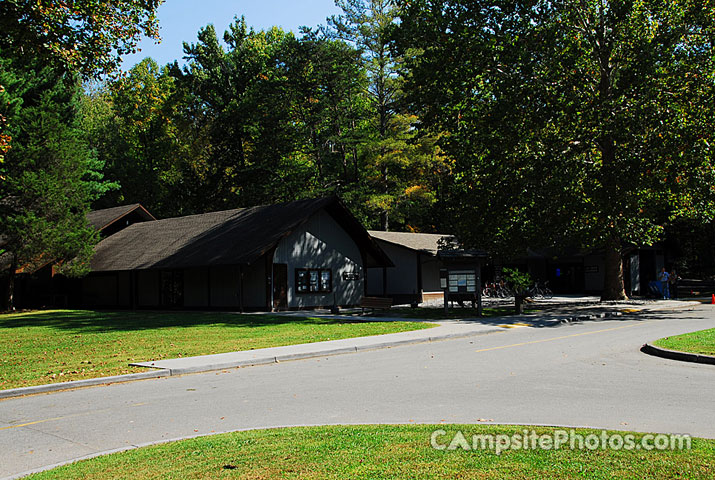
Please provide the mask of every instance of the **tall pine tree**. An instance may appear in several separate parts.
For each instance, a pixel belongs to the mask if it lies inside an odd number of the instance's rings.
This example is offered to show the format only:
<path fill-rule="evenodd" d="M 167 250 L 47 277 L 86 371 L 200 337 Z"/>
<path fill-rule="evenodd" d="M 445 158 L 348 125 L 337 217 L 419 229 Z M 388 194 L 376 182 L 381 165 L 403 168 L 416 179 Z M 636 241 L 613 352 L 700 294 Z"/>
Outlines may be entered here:
<path fill-rule="evenodd" d="M 96 238 L 94 230 L 86 224 L 86 215 L 91 201 L 112 186 L 104 181 L 100 172 L 102 167 L 90 149 L 79 126 L 79 102 L 80 86 L 77 77 L 34 60 L 16 59 L 0 56 L 0 83 L 6 87 L 0 95 L 1 114 L 10 119 L 9 129 L 13 139 L 13 148 L 6 153 L 3 176 L 4 180 L 0 185 L 0 254 L 9 279 L 5 298 L 8 308 L 12 308 L 14 276 L 18 267 L 30 272 L 51 262 L 57 264 L 61 271 L 70 276 L 85 274 Z"/>

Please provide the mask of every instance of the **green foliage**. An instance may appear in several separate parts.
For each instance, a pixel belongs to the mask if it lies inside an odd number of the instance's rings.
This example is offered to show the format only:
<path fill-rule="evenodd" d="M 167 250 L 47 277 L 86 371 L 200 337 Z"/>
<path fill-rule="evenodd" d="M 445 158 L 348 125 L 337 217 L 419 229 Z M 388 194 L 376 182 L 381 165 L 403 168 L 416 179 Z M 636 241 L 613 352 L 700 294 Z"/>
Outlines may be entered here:
<path fill-rule="evenodd" d="M 522 294 L 528 289 L 530 288 L 533 283 L 531 276 L 528 272 L 522 272 L 515 268 L 503 268 L 503 278 L 517 293 Z"/>
<path fill-rule="evenodd" d="M 0 48 L 15 55 L 26 55 L 49 61 L 55 65 L 91 77 L 113 72 L 119 65 L 122 55 L 135 52 L 137 42 L 142 34 L 158 40 L 158 24 L 155 13 L 162 0 L 116 0 L 106 1 L 86 0 L 52 1 L 16 0 L 3 0 L 0 4 Z"/>
<path fill-rule="evenodd" d="M 383 214 L 378 224 L 374 219 L 366 223 L 376 228 L 385 228 L 384 220 L 388 218 L 391 225 L 399 230 L 403 228 L 413 228 L 419 230 L 434 230 L 438 221 L 431 212 L 439 200 L 438 193 L 442 184 L 451 172 L 452 162 L 437 146 L 438 136 L 418 136 L 414 126 L 418 121 L 417 117 L 407 114 L 395 114 L 388 122 L 385 137 L 376 141 L 369 141 L 362 147 L 365 151 L 365 180 L 367 191 L 363 204 L 354 206 L 355 210 L 365 212 L 366 216 L 376 218 L 375 213 Z"/>
<path fill-rule="evenodd" d="M 410 72 L 405 90 L 424 123 L 436 131 L 447 131 L 442 144 L 456 162 L 451 208 L 462 215 L 456 226 L 462 240 L 506 255 L 524 251 L 525 246 L 575 245 L 615 252 L 606 268 L 606 287 L 613 296 L 623 295 L 618 252 L 627 244 L 650 244 L 660 238 L 667 223 L 682 216 L 712 218 L 715 171 L 713 159 L 715 51 L 712 41 L 715 24 L 715 6 L 711 2 L 543 1 L 510 2 L 492 1 L 475 8 L 472 2 L 450 0 L 426 1 L 399 2 L 403 8 L 397 36 L 400 50 L 406 54 Z"/>
<path fill-rule="evenodd" d="M 397 19 L 397 10 L 392 0 L 336 0 L 336 5 L 343 10 L 342 14 L 328 18 L 330 36 L 347 42 L 356 47 L 360 54 L 361 63 L 367 74 L 369 81 L 368 95 L 371 111 L 369 117 L 370 131 L 363 139 L 363 152 L 368 182 L 362 190 L 364 200 L 360 209 L 367 218 L 374 212 L 380 215 L 379 226 L 372 221 L 372 226 L 387 230 L 393 213 L 399 210 L 400 197 L 410 194 L 403 184 L 413 181 L 414 177 L 405 176 L 403 167 L 411 160 L 400 147 L 405 146 L 405 118 L 397 119 L 400 81 L 397 69 L 400 59 L 394 56 L 390 49 L 388 32 Z M 408 185 L 415 192 L 424 185 Z M 396 182 L 395 178 L 400 178 L 403 182 Z"/>
<path fill-rule="evenodd" d="M 364 53 L 340 38 L 305 29 L 300 38 L 276 28 L 263 32 L 248 28 L 244 19 L 237 19 L 223 35 L 223 44 L 212 25 L 200 29 L 196 43 L 183 45 L 189 63 L 181 69 L 177 63 L 163 70 L 148 58 L 125 75 L 86 96 L 87 125 L 92 144 L 106 164 L 106 174 L 120 183 L 122 189 L 105 197 L 96 207 L 139 202 L 161 217 L 282 201 L 339 193 L 367 226 L 379 227 L 379 214 L 391 215 L 396 225 L 427 229 L 435 228 L 430 208 L 438 201 L 436 192 L 452 166 L 436 145 L 436 137 L 417 138 L 416 117 L 394 112 L 394 93 L 390 93 L 390 112 L 381 123 L 375 92 L 375 73 L 365 65 Z"/>
<path fill-rule="evenodd" d="M 85 216 L 92 201 L 111 188 L 112 184 L 104 181 L 101 172 L 103 165 L 94 155 L 87 144 L 84 133 L 80 128 L 79 96 L 80 88 L 77 78 L 35 60 L 3 58 L 1 62 L 0 81 L 7 88 L 0 95 L 0 104 L 6 109 L 0 113 L 11 118 L 10 131 L 13 138 L 13 148 L 7 153 L 3 171 L 4 180 L 0 185 L 0 235 L 3 240 L 3 252 L 10 257 L 10 269 L 14 271 L 15 265 L 29 272 L 50 263 L 58 262 L 59 269 L 70 276 L 83 274 L 87 269 L 93 246 L 97 239 L 96 232 L 87 225 Z"/>
<path fill-rule="evenodd" d="M 177 65 L 171 68 L 179 91 L 186 99 L 185 107 L 180 113 L 181 119 L 196 147 L 189 165 L 189 196 L 197 201 L 193 208 L 205 210 L 274 202 L 295 196 L 289 173 L 296 167 L 294 181 L 299 183 L 305 172 L 301 158 L 294 156 L 295 134 L 290 113 L 290 104 L 285 98 L 287 74 L 281 54 L 294 37 L 277 28 L 267 31 L 254 32 L 242 18 L 230 26 L 223 38 L 229 49 L 224 50 L 212 25 L 199 30 L 197 44 L 185 44 L 184 49 L 189 62 L 181 71 Z"/>
<path fill-rule="evenodd" d="M 54 261 L 61 261 L 59 269 L 70 276 L 85 272 L 97 234 L 86 226 L 85 215 L 90 203 L 113 185 L 103 181 L 101 171 L 103 164 L 90 151 L 79 125 L 78 100 L 79 85 L 74 73 L 90 78 L 112 73 L 126 53 L 132 52 L 141 34 L 158 39 L 158 25 L 154 14 L 162 0 L 115 0 L 102 2 L 83 0 L 60 2 L 20 0 L 5 0 L 0 3 L 0 204 L 0 237 L 2 244 L 3 263 L 7 263 L 10 276 L 7 299 L 12 308 L 13 275 L 17 266 L 30 270 Z"/>
<path fill-rule="evenodd" d="M 136 44 L 142 34 L 158 40 L 158 25 L 155 13 L 162 0 L 119 0 L 105 1 L 73 0 L 66 2 L 19 0 L 3 0 L 0 4 L 0 48 L 5 56 L 28 56 L 43 62 L 48 62 L 55 67 L 79 73 L 87 78 L 113 73 L 120 63 L 122 55 L 135 52 Z M 9 117 L 0 114 L 0 181 L 4 180 L 2 169 L 5 154 L 11 147 L 12 136 L 9 132 Z M 0 83 L 0 94 L 7 87 Z"/>
<path fill-rule="evenodd" d="M 309 170 L 308 184 L 295 187 L 319 194 L 332 193 L 347 185 L 357 185 L 363 175 L 361 147 L 365 137 L 369 132 L 368 118 L 369 105 L 364 93 L 368 86 L 366 74 L 359 64 L 359 52 L 343 42 L 332 40 L 307 30 L 301 39 L 292 38 L 282 56 L 288 73 L 285 92 L 292 102 L 291 112 L 298 142 L 299 156 L 305 159 L 305 165 Z"/>
<path fill-rule="evenodd" d="M 177 103 L 181 100 L 175 94 L 174 78 L 170 76 L 167 68 L 161 68 L 151 59 L 147 58 L 139 63 L 123 76 L 86 94 L 83 100 L 84 123 L 83 128 L 88 133 L 91 144 L 105 164 L 105 175 L 121 185 L 121 189 L 111 192 L 93 205 L 97 208 L 108 207 L 122 204 L 141 203 L 151 209 L 154 214 L 161 216 L 181 213 L 182 196 L 182 175 L 188 150 L 187 144 L 177 123 Z"/>

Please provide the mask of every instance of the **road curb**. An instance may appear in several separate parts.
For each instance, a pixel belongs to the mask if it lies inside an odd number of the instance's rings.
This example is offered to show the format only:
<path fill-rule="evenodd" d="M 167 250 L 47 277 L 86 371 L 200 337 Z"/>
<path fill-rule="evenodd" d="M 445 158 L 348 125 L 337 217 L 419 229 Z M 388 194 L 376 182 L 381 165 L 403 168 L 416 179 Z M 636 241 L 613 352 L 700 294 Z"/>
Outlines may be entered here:
<path fill-rule="evenodd" d="M 470 337 L 503 331 L 502 329 L 497 327 L 484 330 L 461 333 L 455 333 L 419 338 L 397 340 L 361 346 L 355 346 L 290 354 L 273 355 L 246 360 L 218 363 L 213 363 L 194 367 L 176 368 L 148 367 L 144 365 L 130 364 L 130 366 L 140 366 L 144 368 L 153 368 L 153 371 L 122 375 L 26 387 L 4 390 L 0 390 L 0 399 L 4 399 L 28 395 L 47 393 L 79 388 L 149 379 L 208 372 L 227 369 L 272 364 L 287 361 L 314 358 L 390 348 L 400 346 L 419 344 L 437 341 Z"/>
<path fill-rule="evenodd" d="M 36 394 L 53 392 L 63 390 L 109 384 L 157 378 L 170 376 L 169 370 L 155 370 L 157 371 L 143 372 L 139 373 L 97 378 L 34 386 L 3 390 L 0 390 L 0 399 Z"/>
<path fill-rule="evenodd" d="M 641 348 L 642 352 L 650 355 L 673 360 L 702 364 L 715 365 L 715 357 L 711 356 L 679 351 L 666 349 L 646 343 Z"/>

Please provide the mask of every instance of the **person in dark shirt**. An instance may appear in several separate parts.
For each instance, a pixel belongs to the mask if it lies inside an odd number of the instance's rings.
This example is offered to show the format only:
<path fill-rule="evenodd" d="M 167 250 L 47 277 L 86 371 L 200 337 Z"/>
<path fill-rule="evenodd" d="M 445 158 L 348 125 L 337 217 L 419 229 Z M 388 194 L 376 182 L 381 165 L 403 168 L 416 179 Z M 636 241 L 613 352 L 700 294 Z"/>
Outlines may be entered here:
<path fill-rule="evenodd" d="M 680 278 L 677 274 L 676 270 L 674 267 L 669 275 L 669 290 L 670 298 L 677 299 L 678 297 L 678 291 L 677 289 Z"/>

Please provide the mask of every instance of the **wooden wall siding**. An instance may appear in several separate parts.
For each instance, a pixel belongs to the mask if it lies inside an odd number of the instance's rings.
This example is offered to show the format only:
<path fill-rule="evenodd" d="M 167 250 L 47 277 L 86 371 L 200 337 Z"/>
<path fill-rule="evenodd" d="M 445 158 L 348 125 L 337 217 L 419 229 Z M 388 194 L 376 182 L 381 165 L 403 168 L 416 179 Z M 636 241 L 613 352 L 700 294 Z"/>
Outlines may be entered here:
<path fill-rule="evenodd" d="M 122 307 L 127 308 L 131 307 L 130 272 L 117 272 L 116 276 L 117 280 L 117 305 Z"/>
<path fill-rule="evenodd" d="M 394 268 L 368 268 L 368 295 L 375 296 L 386 296 L 391 297 L 397 302 L 425 301 L 434 299 L 442 296 L 439 277 L 439 271 L 443 266 L 442 262 L 435 257 L 400 246 L 378 240 L 380 246 L 395 264 Z"/>
<path fill-rule="evenodd" d="M 211 267 L 207 274 L 207 270 L 203 268 L 203 275 L 197 275 L 195 283 L 190 286 L 185 282 L 185 299 L 189 296 L 189 287 L 194 291 L 190 294 L 203 299 L 202 305 L 191 305 L 185 304 L 186 307 L 229 308 L 234 308 L 238 311 L 242 307 L 249 310 L 260 310 L 265 309 L 266 298 L 264 289 L 266 284 L 265 271 L 261 261 L 255 264 L 241 267 L 237 266 L 217 266 Z M 243 273 L 243 288 L 241 288 L 241 273 Z M 210 297 L 210 306 L 208 302 Z"/>
<path fill-rule="evenodd" d="M 317 306 L 331 306 L 334 302 L 340 305 L 357 305 L 364 292 L 365 273 L 360 248 L 356 243 L 327 212 L 321 210 L 288 236 L 280 241 L 273 257 L 273 263 L 285 263 L 288 267 L 288 308 L 301 308 Z M 297 294 L 295 282 L 295 268 L 332 269 L 332 293 Z M 343 273 L 359 273 L 359 280 L 343 280 Z"/>
<path fill-rule="evenodd" d="M 238 267 L 232 266 L 216 266 L 211 268 L 210 274 L 211 294 L 211 307 L 237 307 L 239 303 L 238 295 L 240 282 L 239 280 Z M 206 291 L 205 284 L 200 286 L 202 291 Z"/>
<path fill-rule="evenodd" d="M 93 273 L 82 280 L 82 304 L 89 307 L 161 308 L 160 281 L 161 270 L 141 270 L 132 272 L 107 272 Z M 183 269 L 183 308 L 215 308 L 240 310 L 241 305 L 240 288 L 240 268 L 235 266 Z M 262 262 L 251 266 L 243 266 L 244 283 L 243 292 L 243 303 L 245 308 L 251 310 L 266 310 L 265 284 L 266 285 L 265 269 Z M 134 299 L 131 298 L 134 289 Z"/>
<path fill-rule="evenodd" d="M 96 275 L 84 278 L 82 284 L 84 300 L 87 306 L 94 307 L 105 307 L 117 305 L 117 276 L 111 272 L 106 274 Z"/>
<path fill-rule="evenodd" d="M 194 268 L 184 270 L 183 278 L 184 284 L 184 306 L 188 308 L 209 307 L 209 292 L 207 285 L 209 282 L 209 268 Z"/>
<path fill-rule="evenodd" d="M 243 266 L 243 298 L 244 308 L 251 310 L 265 310 L 267 306 L 266 293 L 266 285 L 267 281 L 265 265 L 264 261 L 260 260 L 251 265 Z"/>
<path fill-rule="evenodd" d="M 589 269 L 584 268 L 584 290 L 589 291 L 599 291 L 603 290 L 604 284 L 604 257 L 600 255 L 598 256 L 588 256 L 584 257 L 583 265 L 593 267 Z M 628 275 L 630 271 L 624 271 L 624 275 Z"/>
<path fill-rule="evenodd" d="M 160 276 L 158 271 L 141 271 L 137 272 L 137 307 L 158 307 L 160 304 L 160 291 L 159 286 Z"/>
<path fill-rule="evenodd" d="M 439 277 L 439 272 L 442 267 L 442 263 L 435 257 L 422 256 L 422 282 L 423 292 L 442 293 Z"/>
<path fill-rule="evenodd" d="M 387 296 L 400 295 L 419 294 L 418 281 L 417 252 L 401 247 L 384 242 L 380 242 L 380 246 L 390 258 L 396 267 L 386 269 L 386 275 L 387 285 L 386 292 Z M 383 268 L 369 268 L 368 295 L 383 295 Z"/>

